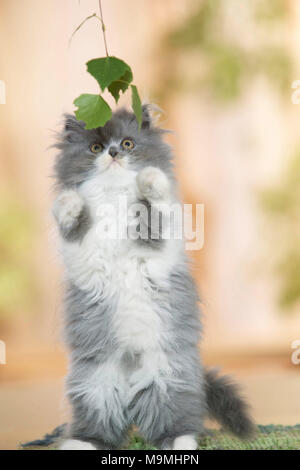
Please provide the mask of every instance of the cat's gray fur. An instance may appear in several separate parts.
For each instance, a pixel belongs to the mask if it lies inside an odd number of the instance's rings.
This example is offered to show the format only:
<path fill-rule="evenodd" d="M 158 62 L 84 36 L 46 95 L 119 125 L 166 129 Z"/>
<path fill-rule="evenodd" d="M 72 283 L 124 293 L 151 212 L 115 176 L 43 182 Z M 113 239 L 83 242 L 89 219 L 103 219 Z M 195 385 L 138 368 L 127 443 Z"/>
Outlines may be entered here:
<path fill-rule="evenodd" d="M 66 266 L 65 337 L 70 351 L 70 366 L 67 382 L 67 393 L 74 414 L 68 433 L 71 438 L 90 442 L 98 448 L 117 448 L 122 444 L 131 425 L 135 423 L 146 440 L 161 448 L 170 448 L 178 436 L 202 433 L 204 419 L 208 414 L 219 420 L 229 431 L 246 438 L 253 428 L 244 402 L 227 380 L 203 369 L 198 350 L 201 328 L 197 294 L 182 245 L 169 246 L 170 240 L 163 240 L 161 236 L 128 242 L 128 256 L 147 267 L 148 260 L 169 265 L 161 272 L 159 266 L 143 278 L 150 293 L 144 295 L 139 281 L 141 273 L 134 274 L 137 280 L 130 284 L 128 293 L 122 281 L 133 274 L 126 271 L 119 273 L 118 256 L 114 259 L 116 247 L 112 248 L 111 269 L 109 245 L 105 245 L 106 264 L 101 264 L 101 251 L 89 253 L 87 244 L 95 223 L 95 212 L 90 203 L 96 196 L 91 191 L 97 191 L 97 175 L 102 172 L 99 182 L 105 184 L 106 170 L 101 167 L 102 154 L 95 156 L 90 150 L 91 144 L 100 142 L 106 150 L 112 143 L 118 146 L 118 159 L 124 159 L 124 171 L 137 176 L 128 185 L 135 184 L 140 174 L 140 185 L 136 191 L 136 200 L 159 211 L 160 198 L 172 203 L 178 199 L 170 147 L 162 139 L 163 131 L 152 124 L 149 110 L 146 105 L 143 109 L 143 123 L 140 131 L 134 115 L 123 109 L 114 113 L 112 119 L 102 128 L 88 130 L 70 114 L 66 116 L 64 129 L 57 144 L 60 151 L 55 166 L 56 185 L 58 193 L 54 206 L 54 214 L 58 223 Z M 161 194 L 150 184 L 156 174 L 158 179 L 162 173 L 168 184 Z M 124 151 L 119 144 L 125 138 L 133 139 L 136 145 L 131 151 Z M 93 263 L 88 269 L 73 260 L 81 249 L 82 263 Z M 149 228 L 149 219 L 141 218 L 138 223 Z M 146 332 L 141 325 L 136 331 L 136 324 L 144 319 Z M 99 256 L 99 274 L 93 258 Z M 138 336 L 139 332 L 145 335 L 145 345 Z M 122 264 L 128 263 L 124 253 Z M 120 187 L 123 176 L 120 168 Z M 122 331 L 128 327 L 128 336 Z M 111 191 L 109 185 L 103 193 Z M 135 312 L 135 295 L 138 300 Z M 112 191 L 118 191 L 118 183 Z M 123 314 L 125 323 L 120 323 Z"/>

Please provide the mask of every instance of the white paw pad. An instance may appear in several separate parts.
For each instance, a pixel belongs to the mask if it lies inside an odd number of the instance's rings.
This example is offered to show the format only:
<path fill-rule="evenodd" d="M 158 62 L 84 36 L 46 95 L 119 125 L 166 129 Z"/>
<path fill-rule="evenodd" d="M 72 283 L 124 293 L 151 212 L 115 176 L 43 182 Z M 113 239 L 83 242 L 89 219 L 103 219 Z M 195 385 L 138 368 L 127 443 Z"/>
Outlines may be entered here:
<path fill-rule="evenodd" d="M 96 450 L 96 447 L 91 444 L 91 443 L 83 441 L 72 439 L 67 439 L 59 446 L 58 450 Z"/>
<path fill-rule="evenodd" d="M 68 190 L 60 194 L 55 201 L 53 207 L 53 213 L 59 225 L 60 225 L 66 228 L 72 227 L 75 221 L 79 216 L 83 208 L 83 200 L 76 192 L 72 190 Z"/>
<path fill-rule="evenodd" d="M 137 183 L 138 189 L 143 197 L 149 200 L 164 200 L 169 197 L 170 187 L 169 182 L 166 175 L 158 168 L 152 167 L 145 167 L 137 176 Z"/>
<path fill-rule="evenodd" d="M 173 446 L 173 450 L 196 450 L 198 446 L 197 441 L 194 435 L 184 435 L 177 437 L 174 441 Z"/>

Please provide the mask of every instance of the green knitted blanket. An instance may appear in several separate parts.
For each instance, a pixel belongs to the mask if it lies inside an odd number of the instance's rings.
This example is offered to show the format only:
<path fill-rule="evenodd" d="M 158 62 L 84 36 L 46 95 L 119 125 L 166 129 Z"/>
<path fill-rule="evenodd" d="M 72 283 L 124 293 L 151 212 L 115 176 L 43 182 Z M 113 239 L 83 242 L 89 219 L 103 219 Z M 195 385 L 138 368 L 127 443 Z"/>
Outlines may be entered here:
<path fill-rule="evenodd" d="M 199 440 L 199 450 L 300 450 L 300 424 L 293 426 L 271 425 L 259 425 L 257 428 L 257 432 L 254 438 L 248 441 L 241 441 L 221 431 L 211 431 Z M 148 445 L 137 435 L 133 435 L 127 448 L 133 450 L 146 450 L 155 449 Z M 38 441 L 27 444 L 26 448 L 31 450 L 36 449 L 40 449 L 39 445 L 34 445 Z"/>
<path fill-rule="evenodd" d="M 259 425 L 255 437 L 248 441 L 241 441 L 221 431 L 210 431 L 209 434 L 199 439 L 199 450 L 300 450 L 300 424 L 293 426 L 271 425 Z M 154 449 L 148 446 L 137 436 L 133 436 L 133 437 L 128 448 L 131 449 L 141 450 L 146 449 Z"/>

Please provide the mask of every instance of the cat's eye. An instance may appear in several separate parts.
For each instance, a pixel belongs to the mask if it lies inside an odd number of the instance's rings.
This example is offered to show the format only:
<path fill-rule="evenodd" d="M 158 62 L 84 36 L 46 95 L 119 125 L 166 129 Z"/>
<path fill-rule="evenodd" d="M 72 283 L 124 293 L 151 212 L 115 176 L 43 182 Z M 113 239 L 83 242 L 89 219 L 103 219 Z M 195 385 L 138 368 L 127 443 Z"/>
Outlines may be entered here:
<path fill-rule="evenodd" d="M 96 154 L 101 152 L 103 149 L 102 145 L 98 143 L 97 143 L 90 145 L 90 150 L 94 153 Z"/>
<path fill-rule="evenodd" d="M 135 146 L 135 142 L 131 139 L 127 139 L 127 138 L 123 140 L 121 144 L 123 148 L 123 149 L 128 150 L 132 150 Z"/>

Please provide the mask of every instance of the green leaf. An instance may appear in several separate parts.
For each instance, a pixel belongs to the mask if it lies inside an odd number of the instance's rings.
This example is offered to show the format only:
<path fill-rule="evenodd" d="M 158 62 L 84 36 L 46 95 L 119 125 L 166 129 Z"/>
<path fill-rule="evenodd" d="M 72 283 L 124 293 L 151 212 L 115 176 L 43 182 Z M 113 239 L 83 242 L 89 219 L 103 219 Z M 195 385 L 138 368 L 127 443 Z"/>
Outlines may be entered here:
<path fill-rule="evenodd" d="M 113 82 L 109 85 L 108 89 L 114 98 L 117 104 L 120 97 L 120 93 L 122 90 L 123 94 L 128 88 L 133 79 L 133 75 L 131 70 L 129 68 L 125 73 L 120 79 Z"/>
<path fill-rule="evenodd" d="M 123 61 L 115 57 L 106 57 L 104 58 L 93 59 L 86 63 L 88 72 L 96 79 L 100 86 L 103 91 L 110 85 L 115 81 L 123 77 L 126 71 L 131 71 L 130 67 Z"/>
<path fill-rule="evenodd" d="M 91 129 L 96 128 L 102 126 L 111 118 L 112 114 L 111 109 L 104 99 L 100 95 L 86 94 L 82 94 L 74 101 L 74 105 L 78 107 L 78 110 L 75 111 L 76 118 L 79 120 L 83 120 L 86 124 L 85 129 Z"/>
<path fill-rule="evenodd" d="M 135 85 L 131 85 L 132 97 L 132 108 L 135 114 L 136 118 L 138 122 L 139 128 L 141 128 L 142 120 L 142 105 L 141 100 L 139 96 L 137 88 Z"/>

